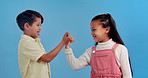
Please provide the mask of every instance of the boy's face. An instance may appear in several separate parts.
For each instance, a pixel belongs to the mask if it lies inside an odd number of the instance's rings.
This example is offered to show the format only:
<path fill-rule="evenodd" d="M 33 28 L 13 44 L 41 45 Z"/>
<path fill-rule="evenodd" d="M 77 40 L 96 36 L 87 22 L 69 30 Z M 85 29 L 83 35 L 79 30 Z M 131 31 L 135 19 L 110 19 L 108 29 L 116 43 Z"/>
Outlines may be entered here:
<path fill-rule="evenodd" d="M 34 24 L 30 25 L 28 23 L 29 27 L 28 25 L 27 30 L 25 27 L 25 32 L 26 32 L 28 36 L 30 36 L 35 39 L 36 37 L 37 39 L 40 34 L 41 28 L 41 18 L 36 18 L 36 21 L 32 23 Z"/>

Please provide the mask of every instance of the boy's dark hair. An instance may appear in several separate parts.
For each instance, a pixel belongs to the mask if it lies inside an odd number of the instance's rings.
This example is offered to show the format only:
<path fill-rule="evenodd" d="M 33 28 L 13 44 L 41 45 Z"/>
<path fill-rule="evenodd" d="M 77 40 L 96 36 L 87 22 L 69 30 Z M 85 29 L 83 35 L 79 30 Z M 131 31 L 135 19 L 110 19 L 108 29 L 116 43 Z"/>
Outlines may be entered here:
<path fill-rule="evenodd" d="M 110 27 L 109 36 L 109 37 L 113 39 L 113 41 L 114 41 L 123 45 L 124 45 L 124 44 L 116 28 L 116 24 L 114 20 L 110 14 L 100 14 L 102 15 L 98 15 L 94 17 L 91 21 L 98 20 L 101 22 L 103 27 L 105 28 L 109 26 Z M 98 44 L 97 42 L 96 45 Z"/>
<path fill-rule="evenodd" d="M 32 10 L 27 10 L 23 12 L 18 15 L 16 19 L 18 25 L 21 30 L 24 31 L 24 24 L 27 23 L 30 25 L 32 25 L 34 21 L 35 23 L 36 19 L 37 18 L 41 18 L 41 22 L 42 24 L 44 19 L 40 13 Z"/>

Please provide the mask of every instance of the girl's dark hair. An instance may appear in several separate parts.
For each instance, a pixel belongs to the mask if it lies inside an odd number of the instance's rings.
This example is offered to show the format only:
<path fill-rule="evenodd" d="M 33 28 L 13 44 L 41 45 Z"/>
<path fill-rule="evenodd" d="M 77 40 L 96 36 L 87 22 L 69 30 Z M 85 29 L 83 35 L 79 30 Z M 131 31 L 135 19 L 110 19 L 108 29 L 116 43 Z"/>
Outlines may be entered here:
<path fill-rule="evenodd" d="M 110 27 L 109 36 L 109 37 L 113 39 L 113 41 L 114 41 L 123 45 L 124 45 L 124 43 L 121 38 L 116 28 L 116 24 L 114 20 L 111 15 L 107 13 L 108 14 L 101 14 L 94 17 L 91 21 L 98 20 L 101 22 L 103 27 L 105 28 L 109 26 Z M 98 44 L 97 42 L 96 45 Z"/>
<path fill-rule="evenodd" d="M 41 22 L 42 24 L 44 19 L 40 13 L 32 10 L 27 10 L 23 12 L 18 15 L 16 19 L 18 25 L 21 30 L 24 31 L 24 24 L 27 23 L 30 25 L 32 25 L 34 21 L 35 23 L 36 19 L 37 18 L 41 18 Z"/>

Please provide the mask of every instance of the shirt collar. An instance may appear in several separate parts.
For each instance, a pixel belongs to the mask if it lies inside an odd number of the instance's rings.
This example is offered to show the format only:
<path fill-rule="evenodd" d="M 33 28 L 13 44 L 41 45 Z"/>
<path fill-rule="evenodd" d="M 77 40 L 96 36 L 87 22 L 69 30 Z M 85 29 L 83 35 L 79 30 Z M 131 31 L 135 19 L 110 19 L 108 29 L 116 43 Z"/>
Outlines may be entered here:
<path fill-rule="evenodd" d="M 101 43 L 98 42 L 98 45 L 104 45 L 112 43 L 113 43 L 115 42 L 111 39 L 105 42 Z"/>
<path fill-rule="evenodd" d="M 21 38 L 23 39 L 27 39 L 37 42 L 41 41 L 40 40 L 40 38 L 37 38 L 35 39 L 27 35 L 23 34 Z"/>

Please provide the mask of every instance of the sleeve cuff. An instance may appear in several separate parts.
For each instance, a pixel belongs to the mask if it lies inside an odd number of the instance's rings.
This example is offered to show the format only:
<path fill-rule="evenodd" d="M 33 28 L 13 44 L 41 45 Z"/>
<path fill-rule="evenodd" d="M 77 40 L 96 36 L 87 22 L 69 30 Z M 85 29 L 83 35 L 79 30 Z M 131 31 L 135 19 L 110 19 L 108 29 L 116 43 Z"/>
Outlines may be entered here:
<path fill-rule="evenodd" d="M 45 54 L 46 53 L 41 53 L 40 56 L 39 54 L 37 58 L 34 58 L 35 61 L 38 61 L 41 57 L 41 56 Z"/>
<path fill-rule="evenodd" d="M 66 49 L 64 49 L 64 53 L 67 54 L 72 54 L 72 49 L 70 48 Z"/>

